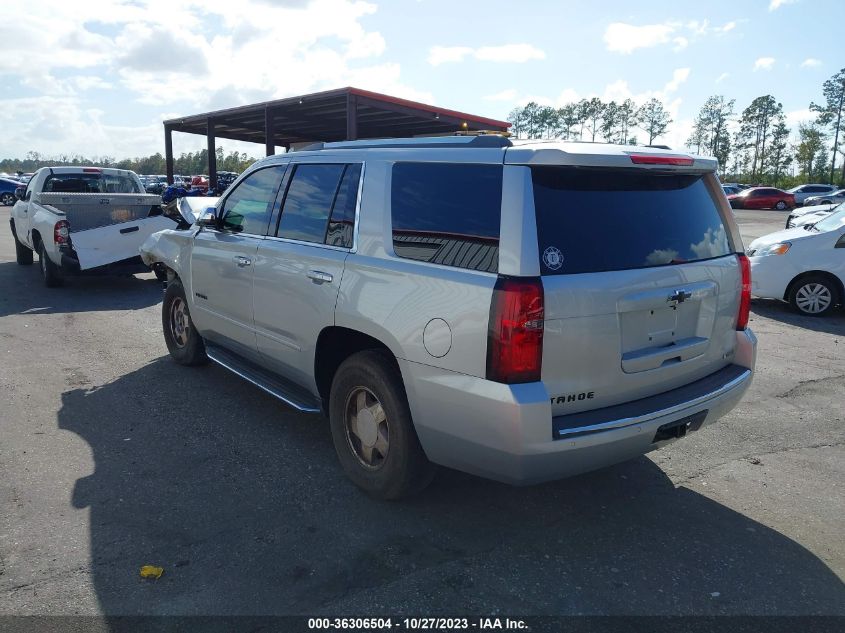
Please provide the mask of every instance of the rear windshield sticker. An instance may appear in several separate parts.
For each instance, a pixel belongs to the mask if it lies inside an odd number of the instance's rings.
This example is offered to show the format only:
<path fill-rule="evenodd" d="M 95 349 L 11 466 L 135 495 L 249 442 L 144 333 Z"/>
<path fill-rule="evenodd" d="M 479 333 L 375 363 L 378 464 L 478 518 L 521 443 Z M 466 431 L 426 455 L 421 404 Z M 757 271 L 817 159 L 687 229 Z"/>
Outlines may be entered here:
<path fill-rule="evenodd" d="M 543 262 L 548 269 L 552 270 L 557 270 L 562 267 L 564 258 L 560 250 L 553 246 L 548 246 L 543 253 Z"/>

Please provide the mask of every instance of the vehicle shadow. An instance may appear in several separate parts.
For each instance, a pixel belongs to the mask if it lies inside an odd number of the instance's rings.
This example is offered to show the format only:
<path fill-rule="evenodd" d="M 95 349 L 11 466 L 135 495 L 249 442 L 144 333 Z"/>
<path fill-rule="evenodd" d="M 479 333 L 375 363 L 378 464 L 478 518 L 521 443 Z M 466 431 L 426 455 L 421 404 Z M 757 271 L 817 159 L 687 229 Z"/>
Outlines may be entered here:
<path fill-rule="evenodd" d="M 21 266 L 13 262 L 0 262 L 0 286 L 5 290 L 0 296 L 0 317 L 10 315 L 30 312 L 42 314 L 141 309 L 155 304 L 162 299 L 162 285 L 152 273 L 126 276 L 107 276 L 71 277 L 67 279 L 64 286 L 56 288 L 47 288 L 41 279 L 37 258 L 33 266 Z"/>
<path fill-rule="evenodd" d="M 819 332 L 845 336 L 845 310 L 840 308 L 829 315 L 820 317 L 803 316 L 794 311 L 786 302 L 775 300 L 754 298 L 751 304 L 752 317 L 756 315 L 798 327 Z"/>
<path fill-rule="evenodd" d="M 325 420 L 293 413 L 267 395 L 216 366 L 187 368 L 161 358 L 108 384 L 88 390 L 77 389 L 63 393 L 57 426 L 78 434 L 92 449 L 96 471 L 74 483 L 72 505 L 90 509 L 91 572 L 104 615 L 194 615 L 341 614 L 345 615 L 509 613 L 532 614 L 845 614 L 845 585 L 812 553 L 783 535 L 687 488 L 677 487 L 646 457 L 595 473 L 531 488 L 514 488 L 444 469 L 426 492 L 406 502 L 380 503 L 360 493 L 344 476 L 336 460 Z M 160 580 L 141 580 L 138 569 L 147 563 L 165 568 Z"/>

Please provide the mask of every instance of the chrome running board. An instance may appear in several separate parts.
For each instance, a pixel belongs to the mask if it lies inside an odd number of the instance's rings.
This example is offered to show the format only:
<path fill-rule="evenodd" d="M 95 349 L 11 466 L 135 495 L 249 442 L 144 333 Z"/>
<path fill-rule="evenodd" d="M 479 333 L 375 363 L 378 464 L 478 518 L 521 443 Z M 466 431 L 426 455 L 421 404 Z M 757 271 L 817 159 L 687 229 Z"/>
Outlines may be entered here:
<path fill-rule="evenodd" d="M 290 406 L 299 411 L 309 413 L 321 413 L 320 402 L 308 391 L 238 355 L 216 345 L 206 342 L 206 353 L 209 359 Z"/>

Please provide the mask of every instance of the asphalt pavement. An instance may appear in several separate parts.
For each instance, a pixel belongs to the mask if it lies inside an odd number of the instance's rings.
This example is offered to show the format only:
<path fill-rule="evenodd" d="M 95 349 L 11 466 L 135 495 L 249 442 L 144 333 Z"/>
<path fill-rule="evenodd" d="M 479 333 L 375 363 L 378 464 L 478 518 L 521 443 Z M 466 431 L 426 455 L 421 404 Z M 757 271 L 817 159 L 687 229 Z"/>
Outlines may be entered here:
<path fill-rule="evenodd" d="M 401 503 L 376 502 L 362 494 L 342 475 L 324 419 L 299 414 L 219 367 L 181 368 L 169 360 L 161 333 L 161 286 L 151 274 L 119 278 L 71 279 L 64 288 L 45 289 L 34 266 L 17 266 L 5 207 L 0 216 L 0 614 L 319 614 L 376 616 L 388 614 L 668 614 L 845 615 L 845 406 L 845 312 L 826 319 L 799 317 L 778 301 L 754 301 L 751 325 L 760 340 L 755 382 L 740 405 L 721 421 L 651 455 L 593 473 L 536 487 L 515 488 L 444 469 L 422 495 Z M 783 227 L 784 212 L 741 211 L 736 213 L 745 236 L 756 236 Z M 165 568 L 159 580 L 141 580 L 138 568 L 148 564 Z"/>

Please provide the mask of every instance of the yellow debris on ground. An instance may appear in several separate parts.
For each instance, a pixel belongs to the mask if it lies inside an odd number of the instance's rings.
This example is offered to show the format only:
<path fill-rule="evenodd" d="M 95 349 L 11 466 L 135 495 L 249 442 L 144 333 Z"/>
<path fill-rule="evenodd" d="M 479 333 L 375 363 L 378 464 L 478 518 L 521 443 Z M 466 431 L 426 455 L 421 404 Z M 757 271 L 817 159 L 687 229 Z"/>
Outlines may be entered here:
<path fill-rule="evenodd" d="M 165 570 L 161 567 L 149 565 L 145 565 L 140 568 L 140 577 L 150 579 L 148 578 L 159 579 L 162 575 Z"/>

